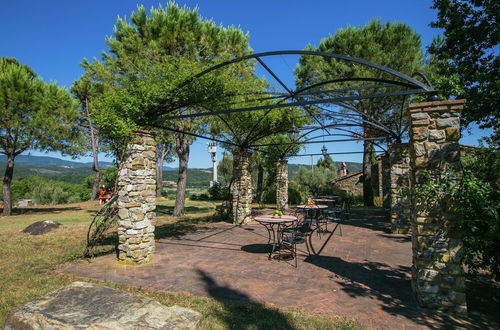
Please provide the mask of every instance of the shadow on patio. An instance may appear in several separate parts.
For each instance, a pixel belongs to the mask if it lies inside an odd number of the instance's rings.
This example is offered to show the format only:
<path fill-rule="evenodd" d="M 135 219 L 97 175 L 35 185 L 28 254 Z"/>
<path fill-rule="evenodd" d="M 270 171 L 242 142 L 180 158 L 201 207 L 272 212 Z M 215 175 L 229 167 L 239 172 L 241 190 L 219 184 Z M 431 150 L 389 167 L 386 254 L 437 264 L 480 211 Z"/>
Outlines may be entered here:
<path fill-rule="evenodd" d="M 400 315 L 419 324 L 435 329 L 452 328 L 486 329 L 489 323 L 486 319 L 472 315 L 467 317 L 449 315 L 417 307 L 412 295 L 411 286 L 410 267 L 392 267 L 384 263 L 370 262 L 346 262 L 340 258 L 327 256 L 307 257 L 306 262 L 331 271 L 330 278 L 342 287 L 341 289 L 353 298 L 368 297 L 382 302 L 381 309 L 392 315 Z"/>
<path fill-rule="evenodd" d="M 243 327 L 247 329 L 292 329 L 294 328 L 287 318 L 277 309 L 269 308 L 259 303 L 254 301 L 247 295 L 226 285 L 218 284 L 214 278 L 202 270 L 198 269 L 197 272 L 207 291 L 210 297 L 216 299 L 224 305 L 224 312 L 218 313 L 217 317 L 226 324 L 229 329 Z"/>

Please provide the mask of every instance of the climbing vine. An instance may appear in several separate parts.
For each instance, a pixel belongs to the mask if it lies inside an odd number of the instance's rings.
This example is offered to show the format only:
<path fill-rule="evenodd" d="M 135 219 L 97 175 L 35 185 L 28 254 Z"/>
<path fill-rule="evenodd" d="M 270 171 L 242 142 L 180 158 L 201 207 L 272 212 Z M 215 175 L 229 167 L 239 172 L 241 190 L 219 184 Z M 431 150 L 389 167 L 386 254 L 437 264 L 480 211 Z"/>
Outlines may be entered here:
<path fill-rule="evenodd" d="M 454 172 L 449 172 L 442 176 L 437 177 L 428 172 L 423 172 L 421 177 L 422 181 L 414 190 L 412 198 L 417 205 L 429 209 L 437 206 L 442 207 L 457 213 L 457 221 L 453 223 L 461 234 L 465 249 L 464 262 L 468 267 L 470 271 L 475 273 L 481 270 L 490 271 L 495 278 L 500 278 L 500 243 L 499 194 L 489 183 L 482 180 L 466 169 L 460 177 Z"/>

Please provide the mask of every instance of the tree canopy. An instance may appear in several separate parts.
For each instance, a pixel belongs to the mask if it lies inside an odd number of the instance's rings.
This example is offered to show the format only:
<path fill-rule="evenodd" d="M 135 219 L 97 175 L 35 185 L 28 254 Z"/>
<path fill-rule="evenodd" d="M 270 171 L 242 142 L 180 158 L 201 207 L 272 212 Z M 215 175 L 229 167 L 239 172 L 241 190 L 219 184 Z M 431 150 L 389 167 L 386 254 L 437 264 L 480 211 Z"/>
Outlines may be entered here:
<path fill-rule="evenodd" d="M 458 84 L 462 87 L 461 91 L 450 91 L 449 86 L 443 86 L 445 92 L 467 100 L 466 106 L 462 113 L 466 123 L 477 122 L 484 128 L 492 128 L 495 133 L 494 139 L 499 139 L 500 131 L 498 92 L 500 88 L 500 59 L 498 53 L 498 45 L 500 41 L 499 21 L 500 5 L 499 1 L 483 0 L 434 0 L 433 8 L 438 10 L 437 20 L 430 25 L 433 27 L 443 29 L 443 37 L 436 38 L 428 50 L 439 61 L 438 71 L 443 76 L 457 75 L 458 79 Z"/>
<path fill-rule="evenodd" d="M 3 182 L 4 215 L 10 215 L 11 210 L 10 189 L 14 168 L 14 160 L 16 156 L 29 149 L 34 149 L 46 151 L 60 151 L 64 153 L 76 153 L 80 151 L 80 135 L 76 125 L 76 121 L 78 113 L 73 98 L 64 88 L 59 87 L 53 82 L 47 84 L 29 67 L 20 63 L 14 58 L 0 58 L 0 153 L 7 155 L 7 164 Z"/>
<path fill-rule="evenodd" d="M 400 140 L 406 129 L 404 124 L 406 116 L 403 114 L 404 104 L 408 101 L 406 97 L 383 97 L 363 99 L 359 98 L 365 93 L 373 93 L 373 89 L 369 86 L 374 80 L 363 82 L 362 79 L 395 79 L 389 73 L 367 66 L 339 59 L 317 56 L 301 56 L 299 65 L 295 71 L 297 87 L 301 88 L 310 87 L 319 83 L 342 78 L 359 79 L 355 81 L 338 81 L 319 87 L 324 88 L 344 89 L 351 87 L 356 87 L 349 93 L 357 99 L 336 104 L 343 113 L 355 113 L 356 118 L 353 122 L 353 126 L 337 128 L 343 134 L 350 134 L 355 137 L 371 138 L 388 135 L 371 124 L 375 121 L 379 122 L 396 133 L 396 138 Z M 384 24 L 377 20 L 372 20 L 366 26 L 358 27 L 349 26 L 344 29 L 337 30 L 335 34 L 322 39 L 317 47 L 307 45 L 306 50 L 310 50 L 347 55 L 352 57 L 366 60 L 376 64 L 382 65 L 410 76 L 423 69 L 424 59 L 420 36 L 406 24 L 388 22 Z M 371 183 L 371 164 L 370 153 L 373 142 L 364 139 L 363 176 L 363 191 L 365 206 L 373 205 L 373 191 Z M 380 93 L 390 91 L 392 87 L 378 87 L 375 92 Z"/>
<path fill-rule="evenodd" d="M 420 35 L 404 23 L 383 23 L 378 20 L 372 20 L 367 25 L 359 27 L 350 26 L 337 30 L 335 34 L 322 39 L 317 47 L 310 45 L 306 46 L 306 50 L 334 53 L 367 60 L 373 63 L 384 66 L 411 76 L 416 72 L 422 70 L 424 62 L 424 56 L 421 43 Z M 295 72 L 297 87 L 302 88 L 311 86 L 317 83 L 339 78 L 364 78 L 393 79 L 392 75 L 367 66 L 332 58 L 313 56 L 302 56 Z M 342 105 L 359 110 L 375 119 L 380 120 L 389 127 L 398 130 L 402 129 L 396 125 L 400 122 L 393 119 L 400 115 L 401 103 L 401 98 L 393 98 L 386 97 L 373 99 L 356 100 Z M 343 88 L 355 85 L 351 82 L 335 82 L 324 87 Z M 355 86 L 361 86 L 371 84 L 357 81 Z M 379 88 L 376 92 L 385 92 L 389 88 Z M 355 93 L 360 95 L 367 92 L 360 89 Z M 372 131 L 372 135 L 377 133 Z"/>
<path fill-rule="evenodd" d="M 136 127 L 157 124 L 163 114 L 182 109 L 184 105 L 196 105 L 203 108 L 210 108 L 217 95 L 223 94 L 228 87 L 220 73 L 206 75 L 191 82 L 188 88 L 176 88 L 182 83 L 203 70 L 221 61 L 248 53 L 248 35 L 244 34 L 239 28 L 216 25 L 213 21 L 202 18 L 198 13 L 197 9 L 181 8 L 173 2 L 169 2 L 166 7 L 151 8 L 149 15 L 144 7 L 140 6 L 131 15 L 129 20 L 118 18 L 113 35 L 106 40 L 110 52 L 104 54 L 102 62 L 89 65 L 88 69 L 94 71 L 100 79 L 111 81 L 110 89 L 99 102 L 96 110 L 95 119 L 108 135 L 116 139 L 129 135 Z M 177 125 L 170 121 L 166 127 L 172 127 Z M 187 125 L 191 122 L 183 120 L 181 126 Z"/>

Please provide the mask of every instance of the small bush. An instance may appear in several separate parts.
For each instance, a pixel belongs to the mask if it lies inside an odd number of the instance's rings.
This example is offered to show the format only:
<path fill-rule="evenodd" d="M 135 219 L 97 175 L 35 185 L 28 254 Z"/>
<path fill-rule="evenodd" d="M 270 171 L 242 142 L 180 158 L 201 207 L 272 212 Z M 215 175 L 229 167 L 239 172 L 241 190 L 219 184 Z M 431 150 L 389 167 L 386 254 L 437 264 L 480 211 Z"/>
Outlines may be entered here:
<path fill-rule="evenodd" d="M 300 204 L 306 202 L 306 201 L 309 196 L 309 192 L 307 188 L 307 187 L 299 185 L 299 184 L 294 181 L 290 181 L 288 187 L 288 194 L 289 204 Z"/>
<path fill-rule="evenodd" d="M 193 194 L 190 196 L 190 200 L 197 201 L 206 201 L 210 200 L 210 197 L 208 193 L 203 193 L 201 194 Z"/>
<path fill-rule="evenodd" d="M 14 181 L 11 186 L 13 198 L 14 201 L 26 198 L 34 200 L 36 204 L 59 204 L 74 203 L 88 200 L 90 193 L 90 189 L 84 184 L 75 184 L 50 180 L 36 176 Z"/>
<path fill-rule="evenodd" d="M 109 167 L 101 171 L 100 176 L 100 184 L 101 186 L 105 186 L 108 190 L 109 191 L 113 191 L 116 185 L 116 183 L 118 175 L 118 168 L 114 166 L 113 167 Z"/>
<path fill-rule="evenodd" d="M 230 191 L 229 187 L 225 186 L 218 182 L 216 182 L 213 186 L 208 189 L 208 193 L 210 198 L 210 200 L 217 200 L 215 201 L 224 200 L 229 200 L 230 198 Z"/>
<path fill-rule="evenodd" d="M 276 202 L 276 184 L 274 183 L 272 183 L 265 188 L 262 195 L 262 202 L 268 204 L 275 204 Z"/>

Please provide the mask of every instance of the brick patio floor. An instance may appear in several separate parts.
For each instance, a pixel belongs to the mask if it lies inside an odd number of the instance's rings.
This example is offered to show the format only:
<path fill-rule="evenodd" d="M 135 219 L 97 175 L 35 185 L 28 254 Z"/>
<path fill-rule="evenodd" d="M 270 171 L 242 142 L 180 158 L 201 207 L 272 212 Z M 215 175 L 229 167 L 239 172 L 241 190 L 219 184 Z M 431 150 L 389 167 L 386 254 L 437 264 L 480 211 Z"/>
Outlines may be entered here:
<path fill-rule="evenodd" d="M 409 329 L 455 327 L 473 328 L 481 325 L 443 315 L 432 311 L 417 308 L 412 296 L 410 276 L 411 256 L 410 236 L 387 234 L 385 216 L 379 209 L 369 211 L 355 210 L 351 220 L 342 226 L 342 237 L 336 232 L 320 256 L 309 258 L 303 245 L 299 246 L 297 268 L 290 262 L 267 259 L 267 233 L 261 224 L 252 224 L 240 227 L 224 223 L 216 223 L 184 236 L 159 240 L 156 245 L 157 249 L 154 260 L 149 264 L 137 267 L 118 265 L 114 254 L 97 258 L 92 263 L 82 262 L 67 265 L 62 271 L 77 276 L 153 289 L 172 291 L 186 291 L 195 295 L 211 297 L 219 300 L 238 299 L 270 303 L 287 308 L 304 309 L 312 312 L 343 316 L 354 319 L 363 325 L 371 327 L 395 329 Z M 320 238 L 315 237 L 316 244 Z"/>

